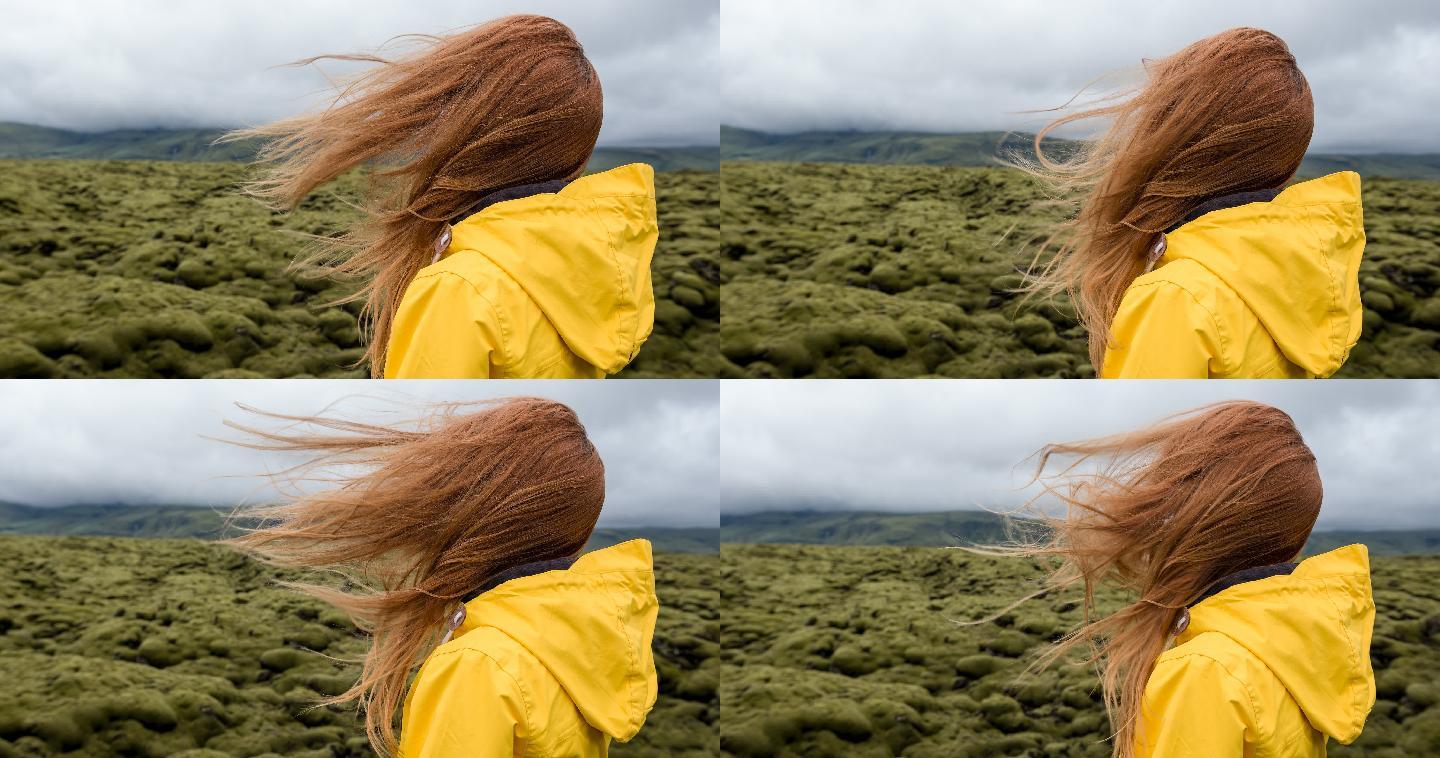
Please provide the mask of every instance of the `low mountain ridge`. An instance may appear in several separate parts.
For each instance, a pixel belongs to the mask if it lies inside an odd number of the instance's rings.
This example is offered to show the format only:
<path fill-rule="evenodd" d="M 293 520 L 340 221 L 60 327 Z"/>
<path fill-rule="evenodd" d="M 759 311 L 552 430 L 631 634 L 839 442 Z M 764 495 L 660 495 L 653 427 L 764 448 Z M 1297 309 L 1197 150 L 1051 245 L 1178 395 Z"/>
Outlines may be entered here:
<path fill-rule="evenodd" d="M 840 546 L 903 546 L 948 547 L 994 544 L 1005 541 L 1009 535 L 1031 537 L 1043 534 L 1044 526 L 1032 520 L 1014 518 L 1008 526 L 1004 517 L 985 511 L 943 511 L 919 513 L 860 511 L 777 510 L 742 514 L 722 514 L 720 532 L 721 543 L 776 544 L 806 544 Z M 1306 547 L 1305 554 L 1319 554 L 1348 544 L 1363 543 L 1375 555 L 1440 554 L 1440 529 L 1382 530 L 1338 530 L 1322 529 L 1314 532 Z"/>
<path fill-rule="evenodd" d="M 1001 151 L 1028 150 L 1033 134 L 1018 132 L 935 133 L 900 131 L 818 131 L 778 134 L 722 125 L 720 152 L 722 160 L 836 163 L 970 166 L 998 166 L 996 157 Z M 1393 153 L 1359 154 L 1313 153 L 1306 156 L 1299 173 L 1299 177 L 1316 177 L 1343 170 L 1353 170 L 1366 177 L 1377 176 L 1400 179 L 1440 180 L 1440 154 L 1403 154 Z M 1056 153 L 1063 153 L 1070 141 L 1054 139 Z"/>
<path fill-rule="evenodd" d="M 227 529 L 228 509 L 197 506 L 82 505 L 48 508 L 0 503 L 0 535 L 109 536 L 144 538 L 186 538 L 206 540 L 221 539 L 237 527 L 254 526 L 257 522 L 252 519 L 239 518 Z M 650 540 L 657 552 L 714 553 L 718 551 L 718 529 L 710 527 L 597 527 L 586 547 L 587 551 L 598 549 L 641 537 Z"/>
<path fill-rule="evenodd" d="M 165 160 L 199 162 L 239 162 L 252 160 L 259 145 L 258 140 L 245 140 L 231 143 L 213 144 L 225 131 L 210 129 L 133 129 L 88 133 L 10 122 L 0 122 L 0 158 L 23 159 Z M 596 149 L 587 171 L 596 172 L 635 162 L 649 163 L 658 171 L 699 170 L 717 170 L 719 166 L 719 146 L 651 147 L 601 147 Z"/>

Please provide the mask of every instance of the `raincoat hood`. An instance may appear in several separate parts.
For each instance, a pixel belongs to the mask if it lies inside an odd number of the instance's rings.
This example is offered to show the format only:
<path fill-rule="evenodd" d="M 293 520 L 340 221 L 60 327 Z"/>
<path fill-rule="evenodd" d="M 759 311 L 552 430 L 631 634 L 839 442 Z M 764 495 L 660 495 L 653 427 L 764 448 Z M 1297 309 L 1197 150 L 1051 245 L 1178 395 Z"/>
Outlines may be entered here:
<path fill-rule="evenodd" d="M 1364 545 L 1351 545 L 1302 561 L 1291 574 L 1237 584 L 1191 607 L 1189 627 L 1176 638 L 1177 647 L 1207 632 L 1217 632 L 1233 640 L 1263 663 L 1291 696 L 1313 728 L 1345 744 L 1356 740 L 1375 701 L 1375 684 L 1369 653 L 1375 610 L 1372 598 L 1368 552 Z"/>
<path fill-rule="evenodd" d="M 632 360 L 651 331 L 654 313 L 650 266 L 658 235 L 653 168 L 644 164 L 630 164 L 575 180 L 555 193 L 540 194 L 496 203 L 454 225 L 447 255 L 469 250 L 482 255 L 513 278 L 544 314 L 571 352 L 609 374 L 618 371 Z"/>
<path fill-rule="evenodd" d="M 524 647 L 555 678 L 589 725 L 623 743 L 637 734 L 656 699 L 658 683 L 651 649 L 659 605 L 655 594 L 651 544 L 646 540 L 634 540 L 580 556 L 567 570 L 550 571 L 507 581 L 466 603 L 466 616 L 450 645 L 463 644 L 466 633 L 485 627 L 495 628 Z"/>
<path fill-rule="evenodd" d="M 1348 170 L 1289 186 L 1269 202 L 1250 203 L 1207 213 L 1166 235 L 1167 249 L 1159 263 L 1189 259 L 1206 269 L 1236 293 L 1264 327 L 1287 360 L 1316 376 L 1328 376 L 1338 370 L 1360 335 L 1363 313 L 1358 284 L 1358 271 L 1365 243 L 1359 174 Z"/>

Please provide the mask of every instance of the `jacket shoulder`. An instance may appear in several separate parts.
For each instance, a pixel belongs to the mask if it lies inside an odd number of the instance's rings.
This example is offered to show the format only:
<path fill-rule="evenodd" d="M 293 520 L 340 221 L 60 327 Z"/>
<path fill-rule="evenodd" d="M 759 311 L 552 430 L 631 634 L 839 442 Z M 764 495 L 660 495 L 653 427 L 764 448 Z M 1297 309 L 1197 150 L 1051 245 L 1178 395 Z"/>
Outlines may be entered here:
<path fill-rule="evenodd" d="M 452 639 L 434 649 L 429 657 L 452 656 L 463 665 L 470 663 L 476 665 L 495 665 L 517 678 L 525 673 L 526 658 L 532 657 L 517 641 L 493 627 L 480 627 Z"/>
<path fill-rule="evenodd" d="M 1218 275 L 1196 260 L 1181 257 L 1136 279 L 1131 288 L 1137 295 L 1148 290 L 1156 291 L 1149 296 L 1153 299 L 1182 301 L 1201 323 L 1214 333 L 1220 349 L 1218 375 L 1224 375 L 1237 368 L 1248 348 L 1262 330 L 1261 322 L 1242 296 Z"/>
<path fill-rule="evenodd" d="M 1195 260 L 1180 257 L 1135 279 L 1131 286 L 1153 286 L 1182 291 L 1194 299 L 1196 303 L 1214 310 L 1222 303 L 1234 299 L 1238 299 L 1238 295 L 1219 277 Z"/>
<path fill-rule="evenodd" d="M 1217 665 L 1226 672 L 1238 678 L 1253 672 L 1253 666 L 1261 665 L 1258 658 L 1243 646 L 1228 636 L 1217 632 L 1204 632 L 1187 641 L 1168 650 L 1157 659 L 1156 666 L 1166 665 L 1173 666 L 1196 665 L 1204 666 Z"/>
<path fill-rule="evenodd" d="M 520 642 L 495 627 L 482 626 L 455 638 L 435 649 L 430 657 L 455 656 L 459 666 L 473 666 L 477 668 L 495 667 L 504 672 L 530 698 L 548 699 L 559 684 L 543 663 Z"/>
<path fill-rule="evenodd" d="M 1165 652 L 1157 659 L 1147 686 L 1147 697 L 1158 693 L 1170 693 L 1165 699 L 1197 697 L 1219 701 L 1229 701 L 1243 713 L 1248 726 L 1264 731 L 1261 714 L 1269 710 L 1267 703 L 1273 698 L 1279 681 L 1260 660 L 1242 645 L 1225 635 L 1208 631 Z"/>
<path fill-rule="evenodd" d="M 478 251 L 461 249 L 453 252 L 439 261 L 423 268 L 417 273 L 414 281 L 433 280 L 437 285 L 450 287 L 459 292 L 470 292 L 494 302 L 499 300 L 503 290 L 519 287 L 517 283 L 499 266 Z"/>

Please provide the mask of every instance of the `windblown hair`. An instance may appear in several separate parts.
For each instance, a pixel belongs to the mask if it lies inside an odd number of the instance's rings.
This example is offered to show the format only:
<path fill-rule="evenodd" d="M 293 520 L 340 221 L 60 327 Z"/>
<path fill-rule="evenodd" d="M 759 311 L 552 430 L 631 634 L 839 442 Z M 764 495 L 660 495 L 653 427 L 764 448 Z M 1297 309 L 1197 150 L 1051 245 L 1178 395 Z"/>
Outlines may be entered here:
<path fill-rule="evenodd" d="M 314 237 L 314 247 L 296 265 L 343 280 L 359 279 L 359 289 L 336 302 L 364 301 L 360 321 L 373 376 L 382 376 L 391 326 L 404 291 L 420 269 L 432 262 L 435 242 L 447 222 L 496 190 L 537 182 L 574 179 L 582 174 L 594 149 L 602 123 L 603 103 L 600 79 L 571 30 L 557 20 L 537 15 L 514 15 L 445 37 L 423 36 L 430 44 L 410 57 L 391 61 L 372 55 L 328 55 L 296 62 L 302 66 L 326 59 L 378 63 L 341 88 L 328 109 L 229 134 L 225 139 L 261 138 L 267 140 L 257 157 L 265 172 L 247 190 L 276 208 L 290 210 L 318 187 L 361 165 L 373 167 L 364 202 L 365 220 L 339 237 Z"/>
<path fill-rule="evenodd" d="M 363 710 L 370 743 L 380 754 L 388 754 L 397 743 L 394 722 L 411 674 L 442 636 L 447 615 L 461 599 L 500 572 L 527 563 L 578 555 L 591 535 L 605 498 L 604 465 L 573 410 L 562 404 L 544 399 L 518 398 L 495 403 L 477 412 L 460 412 L 469 406 L 446 406 L 414 431 L 330 418 L 261 414 L 297 423 L 289 432 L 271 432 L 230 424 L 255 437 L 249 448 L 314 454 L 309 463 L 282 473 L 299 479 L 312 472 L 345 472 L 331 488 L 277 505 L 236 512 L 245 518 L 260 518 L 261 526 L 227 542 L 273 564 L 339 573 L 346 585 L 298 583 L 287 584 L 344 610 L 372 638 L 358 680 L 348 691 L 321 701 L 326 704 L 356 701 Z"/>
<path fill-rule="evenodd" d="M 1254 28 L 1237 28 L 1197 41 L 1171 56 L 1145 63 L 1147 80 L 1137 88 L 1101 97 L 1085 109 L 1059 118 L 1041 129 L 1034 139 L 1034 159 L 1012 155 L 1012 164 L 1043 180 L 1060 203 L 1070 206 L 1072 213 L 1036 250 L 1023 291 L 1048 297 L 1066 293 L 1088 335 L 1090 360 L 1097 374 L 1101 371 L 1113 321 L 1127 287 L 1145 270 L 1148 250 L 1160 234 L 1183 219 L 1186 213 L 1207 200 L 1233 193 L 1280 188 L 1294 177 L 1310 142 L 1314 118 L 1310 87 L 1285 43 L 1274 34 Z M 1057 159 L 1045 154 L 1041 140 L 1060 127 L 1093 119 L 1109 120 L 1108 130 L 1094 140 L 1079 142 L 1068 156 Z"/>
<path fill-rule="evenodd" d="M 1292 561 L 1301 553 L 1319 514 L 1323 492 L 1315 458 L 1288 415 L 1274 407 L 1250 401 L 1233 401 L 1201 408 L 1138 431 L 1093 440 L 1049 445 L 1037 454 L 1036 480 L 1045 490 L 1028 505 L 1050 529 L 1030 542 L 981 550 L 993 554 L 1058 558 L 1058 565 L 1038 595 L 1079 585 L 1083 588 L 1085 622 L 1046 650 L 1033 664 L 1032 671 L 1048 667 L 1079 646 L 1089 649 L 1085 662 L 1099 667 L 1104 700 L 1115 733 L 1114 756 L 1130 758 L 1138 735 L 1140 702 L 1157 657 L 1164 651 L 1177 616 L 1220 579 L 1242 570 Z M 1109 616 L 1094 618 L 1093 596 L 1100 586 L 1117 586 L 1136 595 L 1135 601 Z M 1036 504 L 1049 495 L 1065 506 L 1063 517 Z M 1046 473 L 1053 459 L 1071 459 L 1057 473 Z"/>

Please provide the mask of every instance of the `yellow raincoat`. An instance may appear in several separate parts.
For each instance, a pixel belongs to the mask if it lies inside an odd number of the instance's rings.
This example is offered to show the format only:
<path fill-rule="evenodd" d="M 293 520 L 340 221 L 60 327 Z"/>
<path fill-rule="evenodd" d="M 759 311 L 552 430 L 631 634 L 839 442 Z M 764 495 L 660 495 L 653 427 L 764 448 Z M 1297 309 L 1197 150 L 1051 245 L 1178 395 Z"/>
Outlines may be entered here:
<path fill-rule="evenodd" d="M 635 356 L 652 330 L 655 309 L 650 268 L 658 233 L 653 168 L 643 164 L 632 164 L 577 179 L 556 193 L 547 193 L 496 203 L 454 225 L 451 242 L 439 261 L 422 269 L 408 287 L 398 309 L 387 348 L 385 378 L 598 378 L 621 371 Z"/>
<path fill-rule="evenodd" d="M 450 641 L 437 647 L 427 658 L 411 686 L 402 713 L 399 758 L 475 758 L 544 757 L 589 758 L 607 755 L 611 740 L 627 741 L 637 734 L 656 699 L 658 682 L 651 648 L 658 611 L 650 543 L 641 539 L 582 555 L 570 568 L 509 580 L 466 603 L 466 617 Z"/>
<path fill-rule="evenodd" d="M 1167 248 L 1154 270 L 1137 278 L 1127 290 L 1115 318 L 1101 376 L 1107 378 L 1327 378 L 1341 367 L 1361 334 L 1362 312 L 1357 275 L 1365 244 L 1359 175 L 1348 170 L 1290 186 L 1269 202 L 1252 203 L 1207 213 L 1166 235 Z"/>
<path fill-rule="evenodd" d="M 1353 545 L 1302 561 L 1291 574 L 1236 584 L 1191 607 L 1189 625 L 1157 662 L 1145 691 L 1136 743 L 1138 756 L 1226 758 L 1230 756 L 1293 758 L 1324 755 L 1328 738 L 1347 744 L 1358 738 L 1375 700 L 1375 682 L 1369 658 L 1374 615 L 1367 548 Z"/>

